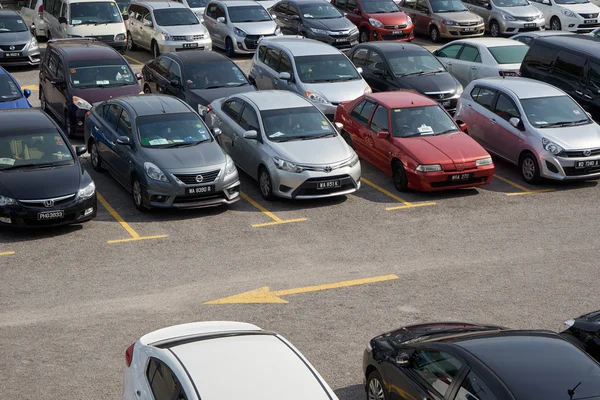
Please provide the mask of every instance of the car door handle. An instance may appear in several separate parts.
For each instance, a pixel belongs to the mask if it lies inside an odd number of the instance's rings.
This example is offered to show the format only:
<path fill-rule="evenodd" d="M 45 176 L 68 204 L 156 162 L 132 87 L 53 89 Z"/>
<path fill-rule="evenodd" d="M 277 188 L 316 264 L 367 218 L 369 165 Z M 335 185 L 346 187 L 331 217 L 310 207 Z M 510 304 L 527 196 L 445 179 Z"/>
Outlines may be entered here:
<path fill-rule="evenodd" d="M 585 94 L 584 97 L 588 99 L 592 99 L 592 96 Z"/>
<path fill-rule="evenodd" d="M 477 66 L 471 66 L 470 68 L 473 70 L 477 69 Z"/>
<path fill-rule="evenodd" d="M 472 108 L 473 108 L 471 104 L 467 104 L 467 107 Z"/>
<path fill-rule="evenodd" d="M 490 118 L 490 120 L 492 124 L 496 124 L 496 120 L 494 118 Z"/>
<path fill-rule="evenodd" d="M 447 62 L 447 65 L 451 66 L 453 64 L 451 62 Z"/>
<path fill-rule="evenodd" d="M 137 390 L 136 392 L 136 396 L 139 397 L 141 397 L 141 391 Z"/>

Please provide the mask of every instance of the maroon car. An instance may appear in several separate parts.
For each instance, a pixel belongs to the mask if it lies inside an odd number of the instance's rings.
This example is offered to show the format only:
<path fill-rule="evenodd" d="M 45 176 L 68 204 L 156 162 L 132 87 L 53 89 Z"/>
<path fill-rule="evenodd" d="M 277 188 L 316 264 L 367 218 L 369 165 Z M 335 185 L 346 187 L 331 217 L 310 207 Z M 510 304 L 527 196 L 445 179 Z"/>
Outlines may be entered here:
<path fill-rule="evenodd" d="M 91 38 L 49 40 L 47 47 L 40 69 L 39 79 L 40 83 L 39 93 L 42 110 L 54 115 L 63 126 L 65 131 L 69 137 L 83 133 L 84 120 L 86 112 L 91 109 L 93 103 L 104 101 L 118 96 L 139 94 L 142 90 L 139 82 L 141 75 L 133 72 L 130 66 L 121 54 L 109 46 Z"/>

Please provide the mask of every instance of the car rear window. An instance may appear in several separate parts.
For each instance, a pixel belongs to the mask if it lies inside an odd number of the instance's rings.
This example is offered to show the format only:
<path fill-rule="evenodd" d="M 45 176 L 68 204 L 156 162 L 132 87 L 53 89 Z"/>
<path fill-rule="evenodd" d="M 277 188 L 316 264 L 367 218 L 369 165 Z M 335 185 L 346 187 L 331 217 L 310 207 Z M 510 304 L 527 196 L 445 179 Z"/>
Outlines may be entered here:
<path fill-rule="evenodd" d="M 509 45 L 509 46 L 490 47 L 489 50 L 492 55 L 498 64 L 521 64 L 529 48 L 525 45 L 517 45 L 513 46 Z"/>

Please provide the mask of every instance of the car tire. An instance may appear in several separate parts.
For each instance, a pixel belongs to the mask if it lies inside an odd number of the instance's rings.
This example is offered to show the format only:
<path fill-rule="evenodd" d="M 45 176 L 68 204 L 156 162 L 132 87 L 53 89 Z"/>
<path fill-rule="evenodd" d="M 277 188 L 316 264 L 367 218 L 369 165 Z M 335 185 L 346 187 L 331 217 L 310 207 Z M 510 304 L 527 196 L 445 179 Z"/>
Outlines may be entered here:
<path fill-rule="evenodd" d="M 386 390 L 381 376 L 378 371 L 373 371 L 367 378 L 366 392 L 367 396 L 367 400 L 389 400 L 389 395 Z"/>
<path fill-rule="evenodd" d="M 39 91 L 40 95 L 40 106 L 41 110 L 47 113 L 48 113 L 49 110 L 48 110 L 46 98 L 44 92 L 40 87 Z"/>
<path fill-rule="evenodd" d="M 526 152 L 521 155 L 519 162 L 519 166 L 522 178 L 526 183 L 531 184 L 536 184 L 540 182 L 540 172 L 538 163 L 536 158 L 531 152 Z"/>
<path fill-rule="evenodd" d="M 132 186 L 131 188 L 132 198 L 134 205 L 138 210 L 143 212 L 148 211 L 148 208 L 144 205 L 143 201 L 144 195 L 144 189 L 140 182 L 138 178 L 134 176 L 132 179 Z"/>
<path fill-rule="evenodd" d="M 76 129 L 72 121 L 70 113 L 66 110 L 64 117 L 65 115 L 64 129 L 65 127 L 65 133 L 69 139 L 72 139 L 75 135 Z"/>
<path fill-rule="evenodd" d="M 52 40 L 52 36 L 50 31 L 48 27 L 47 27 L 46 31 L 46 35 L 47 41 L 48 41 Z"/>
<path fill-rule="evenodd" d="M 133 51 L 137 50 L 137 45 L 134 43 L 133 38 L 130 32 L 127 32 L 127 39 L 128 37 L 127 44 L 127 48 L 129 51 Z"/>
<path fill-rule="evenodd" d="M 365 29 L 362 29 L 359 36 L 359 42 L 362 43 L 369 42 L 370 38 L 369 31 Z"/>
<path fill-rule="evenodd" d="M 271 201 L 275 199 L 275 197 L 273 193 L 272 180 L 268 171 L 263 165 L 259 170 L 258 178 L 259 182 L 259 187 L 262 197 L 266 200 Z"/>
<path fill-rule="evenodd" d="M 559 18 L 555 16 L 551 18 L 550 23 L 550 30 L 555 30 L 559 31 L 562 30 L 562 26 Z"/>
<path fill-rule="evenodd" d="M 97 144 L 95 140 L 91 139 L 90 138 L 88 149 L 89 149 L 90 159 L 91 164 L 93 169 L 98 172 L 103 172 L 104 168 L 102 166 L 102 161 L 99 153 Z"/>
<path fill-rule="evenodd" d="M 158 45 L 156 41 L 152 41 L 151 47 L 152 51 L 152 54 L 155 59 L 159 57 L 160 55 L 160 49 L 159 51 Z"/>
<path fill-rule="evenodd" d="M 437 43 L 440 41 L 440 33 L 438 28 L 434 25 L 432 25 L 429 32 L 432 42 Z"/>
<path fill-rule="evenodd" d="M 350 134 L 345 131 L 342 131 L 341 134 L 341 136 L 350 147 L 353 148 L 352 140 Z"/>
<path fill-rule="evenodd" d="M 233 58 L 235 54 L 235 51 L 233 45 L 233 40 L 232 42 L 231 38 L 227 37 L 226 39 L 225 48 L 225 52 L 228 58 Z"/>
<path fill-rule="evenodd" d="M 500 29 L 499 25 L 497 21 L 491 21 L 490 26 L 490 35 L 493 37 L 499 37 L 500 35 Z"/>
<path fill-rule="evenodd" d="M 396 189 L 401 192 L 404 192 L 408 190 L 408 181 L 404 167 L 402 163 L 397 159 L 392 166 L 392 172 L 393 182 Z"/>
<path fill-rule="evenodd" d="M 144 93 L 147 94 L 151 94 L 152 92 L 150 86 L 147 84 L 145 84 L 143 90 Z"/>

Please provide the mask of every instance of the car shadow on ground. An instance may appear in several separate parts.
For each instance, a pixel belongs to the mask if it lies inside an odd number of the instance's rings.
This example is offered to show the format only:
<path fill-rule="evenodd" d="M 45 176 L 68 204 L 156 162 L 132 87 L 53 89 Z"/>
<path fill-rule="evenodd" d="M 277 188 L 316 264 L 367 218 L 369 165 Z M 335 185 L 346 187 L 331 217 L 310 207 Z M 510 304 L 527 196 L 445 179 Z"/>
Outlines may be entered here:
<path fill-rule="evenodd" d="M 365 397 L 365 391 L 362 385 L 358 384 L 354 385 L 348 386 L 347 387 L 334 390 L 335 393 L 340 400 L 363 400 Z"/>
<path fill-rule="evenodd" d="M 43 228 L 28 228 L 6 227 L 0 231 L 0 243 L 4 244 L 26 242 L 46 239 L 63 236 L 83 229 L 86 223 L 81 223 L 77 224 L 63 226 Z"/>

